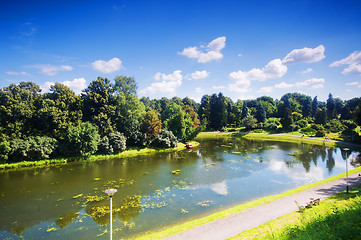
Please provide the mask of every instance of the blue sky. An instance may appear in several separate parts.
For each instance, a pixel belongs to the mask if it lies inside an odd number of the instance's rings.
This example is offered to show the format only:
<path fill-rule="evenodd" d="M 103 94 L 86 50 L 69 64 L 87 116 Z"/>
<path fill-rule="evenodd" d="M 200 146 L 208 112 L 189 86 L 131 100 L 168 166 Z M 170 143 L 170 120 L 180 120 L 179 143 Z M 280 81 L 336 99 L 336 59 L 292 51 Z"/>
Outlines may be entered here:
<path fill-rule="evenodd" d="M 167 1 L 107 0 L 19 1 L 0 2 L 0 88 L 22 81 L 32 81 L 41 86 L 44 92 L 55 82 L 64 83 L 78 93 L 99 76 L 112 80 L 119 75 L 133 76 L 138 84 L 138 95 L 154 98 L 178 96 L 182 98 L 187 96 L 198 101 L 203 95 L 221 92 L 234 100 L 241 99 L 253 99 L 264 95 L 279 99 L 284 94 L 290 92 L 298 92 L 307 94 L 313 97 L 317 95 L 319 100 L 326 100 L 329 93 L 344 100 L 361 96 L 361 1 L 226 1 Z"/>

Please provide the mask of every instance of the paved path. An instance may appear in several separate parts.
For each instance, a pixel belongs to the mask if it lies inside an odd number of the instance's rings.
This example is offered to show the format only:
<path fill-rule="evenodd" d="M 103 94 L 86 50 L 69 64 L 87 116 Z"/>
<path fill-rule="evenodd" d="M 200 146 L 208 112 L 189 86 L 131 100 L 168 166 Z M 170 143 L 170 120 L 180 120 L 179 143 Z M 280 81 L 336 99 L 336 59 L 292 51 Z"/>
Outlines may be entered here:
<path fill-rule="evenodd" d="M 194 239 L 201 240 L 220 240 L 228 238 L 238 234 L 243 231 L 251 229 L 279 217 L 298 210 L 295 200 L 301 204 L 308 202 L 312 198 L 320 198 L 321 200 L 342 191 L 346 189 L 346 178 L 342 178 L 299 193 L 276 200 L 272 202 L 249 209 L 228 217 L 204 224 L 188 230 L 182 233 L 166 238 L 168 240 Z M 357 174 L 349 175 L 349 185 L 350 187 L 361 183 L 361 177 Z"/>

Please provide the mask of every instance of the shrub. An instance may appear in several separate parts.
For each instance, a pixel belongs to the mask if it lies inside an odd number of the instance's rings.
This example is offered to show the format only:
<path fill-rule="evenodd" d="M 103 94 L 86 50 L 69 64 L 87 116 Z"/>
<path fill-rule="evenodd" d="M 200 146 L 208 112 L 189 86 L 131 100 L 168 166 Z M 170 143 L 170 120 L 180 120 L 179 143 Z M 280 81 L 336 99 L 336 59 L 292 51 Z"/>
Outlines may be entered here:
<path fill-rule="evenodd" d="M 264 125 L 264 129 L 269 130 L 275 130 L 281 125 L 280 120 L 279 118 L 270 118 L 268 119 L 267 119 Z"/>
<path fill-rule="evenodd" d="M 253 132 L 256 133 L 264 133 L 264 130 L 262 129 L 254 129 Z"/>
<path fill-rule="evenodd" d="M 323 130 L 324 132 L 325 129 L 323 125 L 319 124 L 311 124 L 311 128 L 312 128 L 317 131 L 319 130 Z"/>
<path fill-rule="evenodd" d="M 57 141 L 56 139 L 44 136 L 43 137 L 37 136 L 35 137 L 30 137 L 24 140 L 22 139 L 18 139 L 11 141 L 10 146 L 11 149 L 8 156 L 9 160 L 12 162 L 36 160 L 48 159 L 53 152 L 57 149 Z"/>
<path fill-rule="evenodd" d="M 314 129 L 309 127 L 305 127 L 300 130 L 302 133 L 312 134 L 315 134 L 317 131 Z"/>
<path fill-rule="evenodd" d="M 8 158 L 8 156 L 11 150 L 10 143 L 11 142 L 6 141 L 2 141 L 0 144 L 0 161 L 1 161 L 5 162 Z"/>
<path fill-rule="evenodd" d="M 176 138 L 172 132 L 173 131 L 169 131 L 162 129 L 161 131 L 156 137 L 153 141 L 152 144 L 153 146 L 163 148 L 173 148 L 177 146 L 178 142 L 177 138 Z"/>
<path fill-rule="evenodd" d="M 115 153 L 121 152 L 125 150 L 126 148 L 126 140 L 125 135 L 119 132 L 109 133 L 109 144 L 112 148 Z"/>
<path fill-rule="evenodd" d="M 356 123 L 355 123 L 351 120 L 343 120 L 340 122 L 348 128 L 351 129 L 351 130 L 356 128 L 357 127 Z"/>
<path fill-rule="evenodd" d="M 68 128 L 64 138 L 63 143 L 62 149 L 63 154 L 70 156 L 86 156 L 94 153 L 97 151 L 98 147 L 99 134 L 97 128 L 90 123 L 88 121 L 77 126 L 72 126 Z"/>
<path fill-rule="evenodd" d="M 317 137 L 325 137 L 326 136 L 326 132 L 323 130 L 318 130 L 315 135 Z"/>
<path fill-rule="evenodd" d="M 325 125 L 325 128 L 329 131 L 334 133 L 338 132 L 343 131 L 348 127 L 344 125 L 338 120 L 334 119 L 332 120 Z"/>
<path fill-rule="evenodd" d="M 303 119 L 299 120 L 295 123 L 300 127 L 298 128 L 303 128 L 308 126 L 308 124 L 307 120 Z"/>

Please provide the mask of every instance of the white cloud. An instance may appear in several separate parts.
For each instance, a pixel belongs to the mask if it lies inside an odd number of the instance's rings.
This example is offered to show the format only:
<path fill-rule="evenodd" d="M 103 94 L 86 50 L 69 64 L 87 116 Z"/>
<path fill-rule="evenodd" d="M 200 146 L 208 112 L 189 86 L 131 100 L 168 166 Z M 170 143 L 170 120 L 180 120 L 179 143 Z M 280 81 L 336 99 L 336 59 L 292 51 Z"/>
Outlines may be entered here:
<path fill-rule="evenodd" d="M 323 78 L 313 78 L 302 82 L 298 82 L 294 85 L 297 87 L 311 87 L 313 89 L 323 88 L 324 86 L 325 79 Z"/>
<path fill-rule="evenodd" d="M 256 91 L 259 93 L 269 93 L 273 91 L 273 87 L 269 86 L 267 87 L 263 87 L 260 89 Z"/>
<path fill-rule="evenodd" d="M 302 49 L 295 49 L 290 52 L 282 61 L 284 63 L 312 63 L 320 61 L 325 58 L 324 52 L 326 48 L 322 45 L 317 46 L 319 47 L 313 48 L 308 48 L 306 47 Z"/>
<path fill-rule="evenodd" d="M 122 65 L 122 61 L 121 60 L 117 58 L 114 58 L 108 61 L 98 60 L 92 63 L 92 68 L 103 73 L 111 73 L 117 71 L 123 67 Z"/>
<path fill-rule="evenodd" d="M 345 85 L 350 86 L 357 85 L 360 83 L 356 82 L 348 82 L 350 83 L 345 83 Z"/>
<path fill-rule="evenodd" d="M 181 86 L 183 77 L 180 70 L 177 70 L 170 74 L 164 74 L 159 72 L 155 74 L 154 79 L 158 81 L 154 83 L 153 83 L 148 87 L 140 91 L 141 96 L 142 95 L 147 95 L 159 92 L 160 93 L 164 93 L 175 94 L 176 90 L 177 87 Z"/>
<path fill-rule="evenodd" d="M 73 70 L 73 67 L 66 65 L 56 66 L 48 64 L 35 64 L 37 65 L 32 65 L 28 67 L 33 68 L 39 69 L 41 73 L 49 76 L 53 76 L 57 74 L 58 72 L 63 71 L 69 71 Z"/>
<path fill-rule="evenodd" d="M 60 82 L 63 84 L 68 87 L 76 93 L 74 94 L 80 94 L 84 88 L 85 89 L 87 87 L 86 80 L 83 78 L 79 78 L 71 81 L 66 81 Z M 54 82 L 45 82 L 44 84 L 40 86 L 42 90 L 42 92 L 48 92 L 51 86 L 55 84 Z"/>
<path fill-rule="evenodd" d="M 191 74 L 191 79 L 197 80 L 199 79 L 203 79 L 207 77 L 208 77 L 209 73 L 210 72 L 208 72 L 204 70 L 205 71 L 197 71 Z"/>
<path fill-rule="evenodd" d="M 24 72 L 18 72 L 8 71 L 5 73 L 9 75 L 16 76 L 22 75 L 25 76 L 29 74 L 27 73 L 23 71 Z"/>
<path fill-rule="evenodd" d="M 361 64 L 361 51 L 356 51 L 352 53 L 347 57 L 338 61 L 336 61 L 331 64 L 330 63 L 330 67 L 334 67 L 342 65 L 348 65 L 357 64 Z"/>
<path fill-rule="evenodd" d="M 287 67 L 284 65 L 280 59 L 274 59 L 267 64 L 264 68 L 254 68 L 249 71 L 243 71 L 233 72 L 229 74 L 229 78 L 235 80 L 235 84 L 229 84 L 229 91 L 236 92 L 248 92 L 252 80 L 264 81 L 271 79 L 279 78 L 285 75 L 287 71 Z"/>
<path fill-rule="evenodd" d="M 284 89 L 293 87 L 293 84 L 290 84 L 283 82 L 280 83 L 275 85 L 275 88 L 279 88 Z"/>
<path fill-rule="evenodd" d="M 303 71 L 301 72 L 304 74 L 312 72 L 314 70 L 311 68 L 309 68 Z"/>
<path fill-rule="evenodd" d="M 243 56 L 240 52 L 238 55 L 239 57 Z"/>
<path fill-rule="evenodd" d="M 207 47 L 201 46 L 201 48 L 206 48 L 203 50 L 201 50 L 197 47 L 192 47 L 184 48 L 182 52 L 178 53 L 181 55 L 185 56 L 189 58 L 195 58 L 200 63 L 204 63 L 209 62 L 215 60 L 219 60 L 223 58 L 223 53 L 222 55 L 221 50 L 225 47 L 226 37 L 219 37 L 210 42 Z"/>
<path fill-rule="evenodd" d="M 313 79 L 309 79 L 302 82 L 296 82 L 295 84 L 291 84 L 283 82 L 280 83 L 275 85 L 274 87 L 277 88 L 281 88 L 283 89 L 295 87 L 301 88 L 299 87 L 308 87 L 312 89 L 324 88 L 325 79 L 323 78 L 311 78 Z"/>
<path fill-rule="evenodd" d="M 347 57 L 338 61 L 336 61 L 329 65 L 331 67 L 336 67 L 342 65 L 349 65 L 341 72 L 344 74 L 361 74 L 361 51 L 356 51 L 352 53 Z"/>

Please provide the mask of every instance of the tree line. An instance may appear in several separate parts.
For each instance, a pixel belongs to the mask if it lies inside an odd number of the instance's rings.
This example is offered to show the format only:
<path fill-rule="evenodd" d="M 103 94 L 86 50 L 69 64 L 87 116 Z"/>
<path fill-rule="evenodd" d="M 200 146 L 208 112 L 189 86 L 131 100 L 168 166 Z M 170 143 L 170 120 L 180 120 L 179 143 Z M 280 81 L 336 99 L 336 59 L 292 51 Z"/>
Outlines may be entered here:
<path fill-rule="evenodd" d="M 85 156 L 96 153 L 103 154 L 111 154 L 120 152 L 125 150 L 127 146 L 144 146 L 168 148 L 177 146 L 178 141 L 185 142 L 193 138 L 202 130 L 235 130 L 241 126 L 247 130 L 258 129 L 280 131 L 301 130 L 307 132 L 314 132 L 321 134 L 328 132 L 343 132 L 345 136 L 352 136 L 357 139 L 358 135 L 355 131 L 356 126 L 361 124 L 361 98 L 355 98 L 345 101 L 334 97 L 330 93 L 327 102 L 318 101 L 317 96 L 313 98 L 299 93 L 287 93 L 278 100 L 265 96 L 252 100 L 239 100 L 235 102 L 222 94 L 204 95 L 199 104 L 187 97 L 182 99 L 177 97 L 156 99 L 142 98 L 137 98 L 137 85 L 133 77 L 119 76 L 112 82 L 106 78 L 99 77 L 93 81 L 89 85 L 80 95 L 76 95 L 69 87 L 56 82 L 47 93 L 41 93 L 40 87 L 32 82 L 23 82 L 0 88 L 0 158 L 2 162 L 13 162 L 27 160 L 36 160 L 59 156 Z"/>

